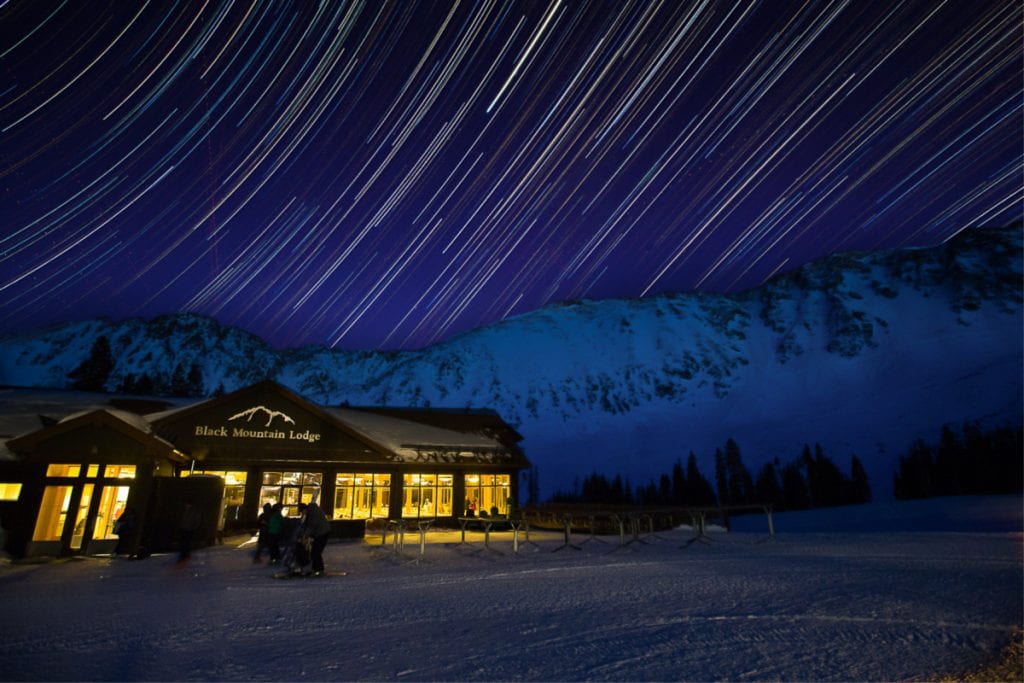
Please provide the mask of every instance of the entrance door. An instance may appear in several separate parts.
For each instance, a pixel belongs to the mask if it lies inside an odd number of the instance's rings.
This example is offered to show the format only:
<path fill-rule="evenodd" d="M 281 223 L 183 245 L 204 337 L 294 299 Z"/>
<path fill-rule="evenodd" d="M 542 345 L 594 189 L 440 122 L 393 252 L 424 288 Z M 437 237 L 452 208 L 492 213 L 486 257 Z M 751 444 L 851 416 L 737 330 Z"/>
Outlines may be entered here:
<path fill-rule="evenodd" d="M 113 524 L 124 509 L 131 486 L 118 485 L 98 486 L 92 482 L 69 485 L 54 485 L 45 487 L 33 536 L 33 554 L 46 554 L 59 555 L 71 552 L 111 552 L 117 537 L 113 532 Z"/>

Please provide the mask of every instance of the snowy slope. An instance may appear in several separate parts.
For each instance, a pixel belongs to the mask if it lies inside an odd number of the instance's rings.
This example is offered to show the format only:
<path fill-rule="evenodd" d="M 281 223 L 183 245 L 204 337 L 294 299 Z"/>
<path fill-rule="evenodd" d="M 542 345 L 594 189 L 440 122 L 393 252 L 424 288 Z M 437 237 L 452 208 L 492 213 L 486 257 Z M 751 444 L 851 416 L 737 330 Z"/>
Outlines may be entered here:
<path fill-rule="evenodd" d="M 457 546 L 458 531 L 430 531 L 421 563 L 412 564 L 419 546 L 407 541 L 405 557 L 398 557 L 373 534 L 365 541 L 331 542 L 324 553 L 328 570 L 348 570 L 346 577 L 282 581 L 271 578 L 268 567 L 252 564 L 248 550 L 225 545 L 198 551 L 189 565 L 178 568 L 169 554 L 141 561 L 86 559 L 39 565 L 0 565 L 0 669 L 7 680 L 78 680 L 643 681 L 842 681 L 953 680 L 994 659 L 1022 623 L 1021 498 L 938 500 L 856 507 L 861 529 L 838 533 L 822 511 L 779 514 L 777 542 L 766 542 L 762 518 L 751 518 L 748 531 L 711 532 L 712 542 L 681 548 L 692 535 L 688 529 L 660 533 L 619 550 L 616 538 L 574 539 L 583 549 L 552 552 L 562 544 L 559 533 L 533 534 L 535 543 L 513 556 L 508 531 L 491 540 L 495 552 L 483 552 L 478 534 L 472 547 Z M 959 510 L 971 510 L 977 529 L 913 531 L 915 520 L 960 519 Z"/>
<path fill-rule="evenodd" d="M 1022 232 L 1019 226 L 1002 230 L 970 230 L 938 248 L 831 256 L 740 295 L 681 294 L 636 301 L 579 301 L 547 307 L 415 352 L 350 352 L 313 348 L 277 352 L 249 334 L 192 314 L 118 323 L 94 321 L 0 339 L 0 384 L 59 388 L 101 333 L 110 339 L 116 363 L 108 388 L 114 389 L 128 373 L 168 379 L 175 365 L 199 364 L 207 392 L 220 385 L 229 390 L 268 376 L 323 404 L 494 408 L 524 435 L 527 455 L 539 466 L 542 495 L 568 486 L 594 469 L 642 485 L 694 450 L 709 475 L 714 448 L 735 437 L 751 469 L 772 458 L 791 460 L 805 443 L 818 443 L 845 470 L 853 453 L 865 463 L 877 496 L 890 496 L 893 463 L 914 438 L 936 439 L 942 424 L 979 420 L 990 425 L 1020 422 L 1022 413 Z"/>

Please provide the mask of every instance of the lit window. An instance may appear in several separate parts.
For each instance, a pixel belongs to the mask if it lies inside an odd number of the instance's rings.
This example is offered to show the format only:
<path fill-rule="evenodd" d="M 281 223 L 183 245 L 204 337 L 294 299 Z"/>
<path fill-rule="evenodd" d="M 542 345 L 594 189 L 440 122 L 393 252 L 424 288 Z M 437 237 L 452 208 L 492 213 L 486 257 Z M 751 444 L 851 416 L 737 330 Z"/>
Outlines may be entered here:
<path fill-rule="evenodd" d="M 493 515 L 507 515 L 511 489 L 510 484 L 510 474 L 466 474 L 465 478 L 466 498 L 466 509 L 480 515 L 481 511 Z"/>
<path fill-rule="evenodd" d="M 17 501 L 20 495 L 22 484 L 18 483 L 0 483 L 0 501 Z"/>
<path fill-rule="evenodd" d="M 65 523 L 73 487 L 69 486 L 46 486 L 44 491 L 33 536 L 33 541 L 59 541 L 61 537 Z"/>
<path fill-rule="evenodd" d="M 223 529 L 224 521 L 229 518 L 237 520 L 237 510 L 243 505 L 247 478 L 247 471 L 230 471 L 196 470 L 191 472 L 183 471 L 180 476 L 185 477 L 192 475 L 211 475 L 221 477 L 224 481 L 221 517 L 217 528 Z"/>
<path fill-rule="evenodd" d="M 337 473 L 333 516 L 337 519 L 361 519 L 384 518 L 389 516 L 391 475 L 378 473 Z"/>
<path fill-rule="evenodd" d="M 269 471 L 263 473 L 259 504 L 260 510 L 265 503 L 273 503 L 281 502 L 283 507 L 282 513 L 286 516 L 294 516 L 297 512 L 294 508 L 300 503 L 319 502 L 320 493 L 323 476 L 322 472 L 291 472 Z"/>
<path fill-rule="evenodd" d="M 403 501 L 402 514 L 403 518 L 411 518 L 445 516 L 452 516 L 453 483 L 454 475 L 446 474 L 404 474 L 403 479 Z"/>
<path fill-rule="evenodd" d="M 89 478 L 96 478 L 99 473 L 99 464 L 90 464 L 87 468 L 87 472 L 86 476 Z"/>
<path fill-rule="evenodd" d="M 78 477 L 81 469 L 81 465 L 75 464 L 49 464 L 47 468 L 46 476 L 51 477 Z"/>
<path fill-rule="evenodd" d="M 126 507 L 130 486 L 105 486 L 102 490 L 98 512 L 93 534 L 93 539 L 114 539 L 118 537 L 113 530 L 114 524 Z"/>
<path fill-rule="evenodd" d="M 106 467 L 104 476 L 107 478 L 113 478 L 122 479 L 135 478 L 136 474 L 136 465 L 107 465 Z"/>
<path fill-rule="evenodd" d="M 71 539 L 70 548 L 73 550 L 81 550 L 85 535 L 87 518 L 93 492 L 95 485 L 90 483 L 83 486 Z"/>

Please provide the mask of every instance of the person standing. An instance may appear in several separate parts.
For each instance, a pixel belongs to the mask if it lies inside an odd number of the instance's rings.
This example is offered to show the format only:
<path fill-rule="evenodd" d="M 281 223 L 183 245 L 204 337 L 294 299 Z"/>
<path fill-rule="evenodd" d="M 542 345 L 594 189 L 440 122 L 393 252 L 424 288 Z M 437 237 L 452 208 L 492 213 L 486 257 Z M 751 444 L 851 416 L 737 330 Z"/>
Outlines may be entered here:
<path fill-rule="evenodd" d="M 258 529 L 257 544 L 253 559 L 253 563 L 262 563 L 263 548 L 269 548 L 269 521 L 272 511 L 272 505 L 267 501 L 263 506 L 262 511 L 258 518 Z"/>
<path fill-rule="evenodd" d="M 330 526 L 325 514 L 315 501 L 307 504 L 299 504 L 299 510 L 302 515 L 302 521 L 300 527 L 300 537 L 304 534 L 312 539 L 310 550 L 312 576 L 322 576 L 324 572 L 324 563 L 322 554 L 327 542 L 330 531 Z"/>
<path fill-rule="evenodd" d="M 278 501 L 272 506 L 267 529 L 267 541 L 270 555 L 269 564 L 278 564 L 281 560 L 281 550 L 280 546 L 284 530 L 283 505 Z"/>
<path fill-rule="evenodd" d="M 137 525 L 137 520 L 135 512 L 132 507 L 127 507 L 117 519 L 113 528 L 114 533 L 119 537 L 112 555 L 131 555 L 130 546 L 135 529 Z"/>
<path fill-rule="evenodd" d="M 191 558 L 191 551 L 195 541 L 195 537 L 202 525 L 202 517 L 198 508 L 190 503 L 185 503 L 183 513 L 178 525 L 179 547 L 179 553 L 178 564 L 185 564 Z"/>

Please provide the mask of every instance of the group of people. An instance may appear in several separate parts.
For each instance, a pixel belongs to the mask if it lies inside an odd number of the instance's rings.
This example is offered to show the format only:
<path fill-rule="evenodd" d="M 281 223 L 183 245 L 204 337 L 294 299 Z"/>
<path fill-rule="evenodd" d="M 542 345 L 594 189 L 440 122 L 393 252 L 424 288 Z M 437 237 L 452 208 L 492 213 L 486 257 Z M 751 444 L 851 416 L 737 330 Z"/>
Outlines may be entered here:
<path fill-rule="evenodd" d="M 262 511 L 258 518 L 259 529 L 256 549 L 253 556 L 253 563 L 262 563 L 265 550 L 269 556 L 269 564 L 287 563 L 287 571 L 299 575 L 322 576 L 324 572 L 323 552 L 326 546 L 330 531 L 330 525 L 325 514 L 316 502 L 300 503 L 297 508 L 300 515 L 297 521 L 287 518 L 281 502 L 273 503 L 264 503 Z M 202 526 L 202 517 L 197 506 L 186 502 L 177 529 L 179 549 L 178 564 L 182 565 L 189 561 L 196 537 Z M 129 507 L 118 517 L 112 529 L 119 539 L 112 554 L 132 556 L 131 550 L 138 522 L 134 509 Z M 284 544 L 290 553 L 281 552 Z M 3 539 L 0 535 L 0 550 Z"/>
<path fill-rule="evenodd" d="M 300 516 L 291 549 L 287 570 L 296 575 L 323 576 L 324 572 L 323 552 L 326 546 L 331 527 L 325 514 L 316 502 L 299 503 L 298 510 Z M 287 526 L 282 504 L 279 502 L 274 504 L 265 503 L 258 519 L 259 528 L 253 562 L 261 563 L 264 550 L 269 551 L 269 564 L 278 564 L 282 562 L 281 546 L 287 534 Z"/>

